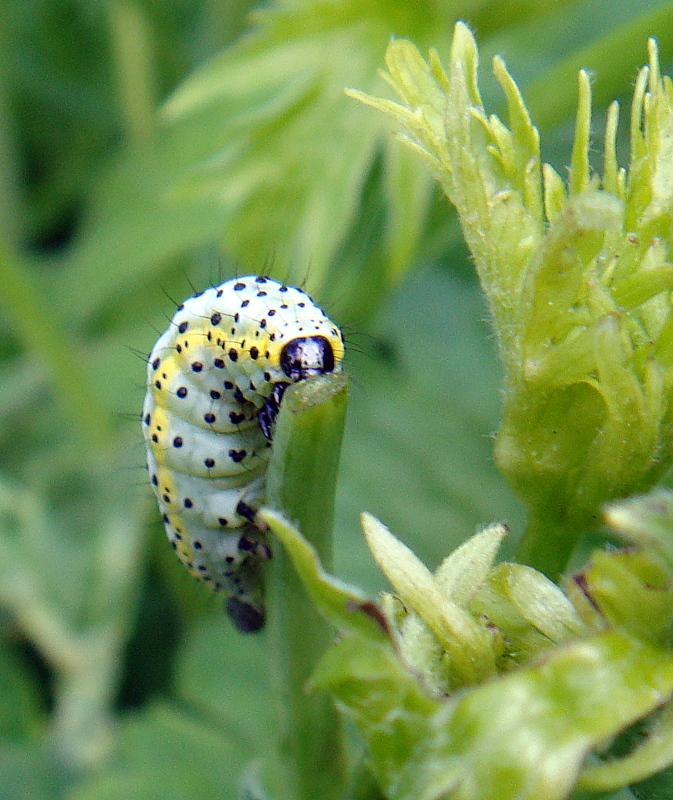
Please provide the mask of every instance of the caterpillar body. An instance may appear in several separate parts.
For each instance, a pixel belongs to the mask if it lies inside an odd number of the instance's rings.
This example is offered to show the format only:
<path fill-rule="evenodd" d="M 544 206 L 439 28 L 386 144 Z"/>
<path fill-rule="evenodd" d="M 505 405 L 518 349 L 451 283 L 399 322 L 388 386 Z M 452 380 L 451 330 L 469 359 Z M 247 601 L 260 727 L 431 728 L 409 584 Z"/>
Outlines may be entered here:
<path fill-rule="evenodd" d="M 303 291 L 260 275 L 230 280 L 190 298 L 179 306 L 166 332 L 157 341 L 148 359 L 147 388 L 142 416 L 142 428 L 147 447 L 148 470 L 169 540 L 190 573 L 227 594 L 227 611 L 240 631 L 256 631 L 264 625 L 262 566 L 271 554 L 262 532 L 254 524 L 256 511 L 264 498 L 265 474 L 275 421 L 286 387 L 308 377 L 342 369 L 344 346 L 340 330 Z"/>

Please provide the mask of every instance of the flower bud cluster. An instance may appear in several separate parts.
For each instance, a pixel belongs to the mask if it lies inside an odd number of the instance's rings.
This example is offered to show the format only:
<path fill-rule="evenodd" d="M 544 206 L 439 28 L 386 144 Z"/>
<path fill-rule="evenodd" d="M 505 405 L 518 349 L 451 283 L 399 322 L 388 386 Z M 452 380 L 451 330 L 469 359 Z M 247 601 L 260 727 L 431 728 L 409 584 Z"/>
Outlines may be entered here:
<path fill-rule="evenodd" d="M 630 121 L 630 165 L 620 169 L 616 154 L 618 107 L 614 102 L 607 115 L 602 175 L 590 167 L 591 94 L 588 74 L 581 71 L 574 143 L 567 182 L 540 157 L 539 137 L 517 86 L 498 57 L 493 68 L 507 100 L 508 122 L 486 113 L 477 87 L 477 45 L 465 24 L 456 25 L 449 67 L 445 70 L 433 52 L 427 63 L 409 41 L 393 41 L 387 53 L 388 80 L 402 102 L 353 94 L 395 119 L 404 139 L 432 169 L 457 211 L 487 299 L 505 373 L 503 419 L 495 441 L 495 462 L 530 511 L 530 530 L 521 557 L 553 578 L 562 571 L 581 531 L 596 525 L 602 503 L 649 489 L 673 461 L 673 150 L 673 93 L 670 80 L 660 75 L 656 44 L 649 41 L 649 66 L 642 69 L 636 82 Z M 555 539 L 556 560 L 539 540 L 544 537 Z"/>

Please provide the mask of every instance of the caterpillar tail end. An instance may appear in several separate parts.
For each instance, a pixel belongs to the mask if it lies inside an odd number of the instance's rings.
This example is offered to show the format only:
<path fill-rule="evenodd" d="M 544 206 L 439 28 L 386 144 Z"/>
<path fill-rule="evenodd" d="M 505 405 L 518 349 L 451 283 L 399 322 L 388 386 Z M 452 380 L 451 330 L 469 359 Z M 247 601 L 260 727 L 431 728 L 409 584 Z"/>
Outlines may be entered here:
<path fill-rule="evenodd" d="M 243 633 L 255 633 L 263 629 L 265 624 L 265 610 L 245 602 L 234 596 L 230 596 L 225 603 L 225 608 L 231 620 L 238 630 Z"/>

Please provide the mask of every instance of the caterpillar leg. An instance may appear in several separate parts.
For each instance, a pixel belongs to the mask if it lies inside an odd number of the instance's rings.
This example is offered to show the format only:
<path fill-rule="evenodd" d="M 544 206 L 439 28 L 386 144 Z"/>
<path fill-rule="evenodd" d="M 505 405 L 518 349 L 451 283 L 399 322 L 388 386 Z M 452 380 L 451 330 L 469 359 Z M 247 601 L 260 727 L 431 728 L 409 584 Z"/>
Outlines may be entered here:
<path fill-rule="evenodd" d="M 265 476 L 261 475 L 252 481 L 248 485 L 238 498 L 236 505 L 236 512 L 238 516 L 256 525 L 256 515 L 257 511 L 264 501 L 265 480 Z"/>
<path fill-rule="evenodd" d="M 265 618 L 263 575 L 264 562 L 271 558 L 271 551 L 262 532 L 252 524 L 244 526 L 237 543 L 238 557 L 227 572 L 227 587 L 231 593 L 225 602 L 225 608 L 234 625 L 243 633 L 258 632 L 264 626 Z"/>

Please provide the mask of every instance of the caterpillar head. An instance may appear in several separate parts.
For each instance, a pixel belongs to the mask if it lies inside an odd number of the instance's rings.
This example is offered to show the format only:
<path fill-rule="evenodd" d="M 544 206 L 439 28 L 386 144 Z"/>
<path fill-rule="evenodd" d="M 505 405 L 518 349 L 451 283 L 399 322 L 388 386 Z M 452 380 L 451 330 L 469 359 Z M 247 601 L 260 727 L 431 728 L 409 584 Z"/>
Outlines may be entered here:
<path fill-rule="evenodd" d="M 333 372 L 340 364 L 343 357 L 343 345 L 341 338 L 333 334 L 329 337 L 322 335 L 303 337 L 298 337 L 286 343 L 282 348 L 279 358 L 280 367 L 291 382 L 297 382 L 312 376 Z"/>

